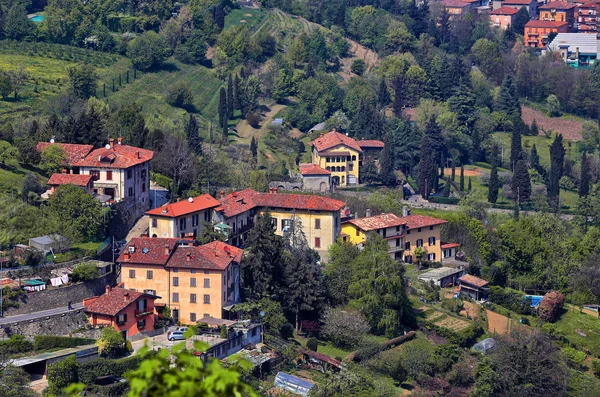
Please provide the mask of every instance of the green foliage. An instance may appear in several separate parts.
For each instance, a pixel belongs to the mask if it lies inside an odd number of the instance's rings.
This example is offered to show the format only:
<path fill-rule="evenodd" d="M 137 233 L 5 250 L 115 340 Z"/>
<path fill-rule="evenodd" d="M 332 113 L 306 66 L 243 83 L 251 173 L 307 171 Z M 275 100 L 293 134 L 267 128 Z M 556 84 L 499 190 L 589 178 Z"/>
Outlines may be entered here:
<path fill-rule="evenodd" d="M 100 276 L 99 270 L 94 262 L 89 262 L 85 263 L 80 263 L 75 266 L 71 275 L 73 282 L 78 282 L 94 280 Z"/>
<path fill-rule="evenodd" d="M 65 359 L 49 365 L 47 370 L 48 388 L 48 394 L 52 396 L 58 396 L 62 395 L 62 391 L 68 386 L 74 383 L 78 382 L 78 365 L 75 356 L 73 354 Z"/>
<path fill-rule="evenodd" d="M 0 356 L 10 355 L 14 354 L 31 352 L 34 348 L 34 345 L 23 336 L 24 335 L 14 334 L 9 339 L 1 340 L 0 343 Z"/>
<path fill-rule="evenodd" d="M 63 166 L 66 165 L 67 159 L 67 155 L 63 147 L 57 144 L 53 144 L 48 146 L 42 151 L 41 158 L 41 166 L 45 171 L 48 176 L 54 173 L 60 172 Z"/>
<path fill-rule="evenodd" d="M 81 363 L 77 369 L 78 381 L 86 385 L 93 385 L 97 377 L 111 375 L 119 377 L 130 371 L 137 370 L 144 359 L 139 355 L 129 357 L 115 360 L 113 359 L 99 358 Z M 152 353 L 148 355 L 149 359 L 153 353 Z"/>
<path fill-rule="evenodd" d="M 581 369 L 585 367 L 585 362 L 587 355 L 583 352 L 575 349 L 571 347 L 567 347 L 562 349 L 561 349 L 560 353 L 562 358 L 572 367 L 576 369 Z"/>
<path fill-rule="evenodd" d="M 511 188 L 519 204 L 520 203 L 528 202 L 531 196 L 532 188 L 526 161 L 524 160 L 520 160 L 516 162 L 516 163 L 512 180 L 512 184 Z"/>
<path fill-rule="evenodd" d="M 4 397 L 35 397 L 39 395 L 30 386 L 30 376 L 25 370 L 19 367 L 7 366 L 0 372 L 0 394 Z"/>
<path fill-rule="evenodd" d="M 365 69 L 365 64 L 364 60 L 361 59 L 357 59 L 353 61 L 351 65 L 351 72 L 357 75 L 360 76 L 364 73 Z"/>
<path fill-rule="evenodd" d="M 12 160 L 17 159 L 18 155 L 19 155 L 18 150 L 9 143 L 10 142 L 4 141 L 0 141 L 0 164 L 4 164 L 8 161 Z"/>
<path fill-rule="evenodd" d="M 70 88 L 75 96 L 79 98 L 86 99 L 96 95 L 96 90 L 99 78 L 99 76 L 92 65 L 82 63 L 68 68 L 68 75 Z"/>
<path fill-rule="evenodd" d="M 513 290 L 509 288 L 504 288 L 496 286 L 491 286 L 488 295 L 488 299 L 492 302 L 504 307 L 512 311 L 522 314 L 531 314 L 530 301 L 525 300 L 525 295 L 522 291 Z"/>
<path fill-rule="evenodd" d="M 117 357 L 123 354 L 124 346 L 124 340 L 122 334 L 113 327 L 106 327 L 102 329 L 101 336 L 96 342 L 100 356 L 104 357 L 113 358 Z"/>
<path fill-rule="evenodd" d="M 149 31 L 142 34 L 130 42 L 127 47 L 127 56 L 130 58 L 133 65 L 137 70 L 146 71 L 156 68 L 160 68 L 166 60 L 169 54 L 169 49 L 165 40 L 164 37 L 152 31 Z"/>
<path fill-rule="evenodd" d="M 595 376 L 600 378 L 600 360 L 596 359 L 591 361 L 591 369 Z"/>
<path fill-rule="evenodd" d="M 33 349 L 37 351 L 42 351 L 55 349 L 60 348 L 70 348 L 90 344 L 94 344 L 95 340 L 86 338 L 67 337 L 57 336 L 37 335 L 34 336 Z"/>
<path fill-rule="evenodd" d="M 164 94 L 164 98 L 166 102 L 173 106 L 182 108 L 186 108 L 192 106 L 194 102 L 194 97 L 186 83 L 182 81 L 178 81 L 173 84 L 166 87 Z"/>
<path fill-rule="evenodd" d="M 24 4 L 15 1 L 10 8 L 9 8 L 4 20 L 4 33 L 7 38 L 14 40 L 21 40 L 26 38 L 32 34 L 35 29 L 35 24 L 27 16 L 27 12 Z"/>
<path fill-rule="evenodd" d="M 308 339 L 306 343 L 306 346 L 308 349 L 316 352 L 318 348 L 318 342 L 317 338 L 312 337 Z"/>

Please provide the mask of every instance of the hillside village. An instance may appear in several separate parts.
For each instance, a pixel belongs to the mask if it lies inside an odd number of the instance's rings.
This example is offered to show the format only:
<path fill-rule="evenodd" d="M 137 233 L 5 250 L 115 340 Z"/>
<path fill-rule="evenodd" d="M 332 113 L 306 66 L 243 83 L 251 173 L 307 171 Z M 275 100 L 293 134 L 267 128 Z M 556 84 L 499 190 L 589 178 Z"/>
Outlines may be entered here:
<path fill-rule="evenodd" d="M 600 392 L 600 138 L 599 4 L 593 1 L 477 0 L 354 2 L 345 0 L 295 1 L 167 0 L 139 2 L 116 0 L 6 0 L 0 10 L 0 396 L 303 396 L 320 397 L 473 396 L 598 396 Z"/>

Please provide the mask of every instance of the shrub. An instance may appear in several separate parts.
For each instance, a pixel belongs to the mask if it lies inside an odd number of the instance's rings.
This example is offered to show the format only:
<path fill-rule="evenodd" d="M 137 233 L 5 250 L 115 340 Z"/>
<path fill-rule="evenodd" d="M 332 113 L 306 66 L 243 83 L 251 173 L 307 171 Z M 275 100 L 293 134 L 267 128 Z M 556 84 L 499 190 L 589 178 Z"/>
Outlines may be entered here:
<path fill-rule="evenodd" d="M 24 353 L 29 352 L 33 350 L 34 346 L 30 341 L 26 340 L 23 335 L 14 334 L 8 339 L 0 341 L 0 355 L 7 354 L 11 354 Z"/>
<path fill-rule="evenodd" d="M 259 126 L 260 120 L 260 116 L 255 112 L 249 111 L 246 115 L 246 119 L 249 125 L 250 125 L 254 128 L 258 128 Z"/>
<path fill-rule="evenodd" d="M 600 377 L 600 360 L 593 360 L 591 363 L 591 367 L 592 371 L 596 377 Z"/>
<path fill-rule="evenodd" d="M 227 328 L 225 326 L 221 326 L 220 329 L 220 337 L 223 339 L 227 339 L 228 334 L 227 333 Z"/>
<path fill-rule="evenodd" d="M 100 356 L 112 358 L 120 356 L 123 352 L 124 346 L 124 342 L 122 334 L 112 327 L 107 327 L 102 329 L 101 336 L 96 342 Z"/>
<path fill-rule="evenodd" d="M 188 107 L 193 105 L 194 97 L 186 83 L 182 81 L 178 81 L 173 84 L 167 87 L 164 93 L 164 98 L 166 102 L 173 106 L 183 108 Z"/>
<path fill-rule="evenodd" d="M 553 322 L 557 320 L 560 312 L 564 304 L 564 295 L 557 291 L 549 291 L 543 298 L 540 303 L 538 307 L 538 313 L 539 317 L 545 321 L 549 322 Z"/>
<path fill-rule="evenodd" d="M 127 44 L 127 54 L 135 68 L 142 71 L 146 71 L 153 68 L 161 67 L 164 63 L 169 55 L 169 48 L 163 36 L 160 35 L 152 31 L 144 33 Z"/>
<path fill-rule="evenodd" d="M 287 339 L 293 337 L 294 331 L 294 327 L 292 324 L 288 323 L 285 323 L 280 329 L 280 334 L 282 338 Z"/>
<path fill-rule="evenodd" d="M 357 59 L 353 61 L 351 65 L 351 69 L 352 73 L 354 73 L 359 76 L 363 74 L 365 70 L 365 64 L 364 60 L 360 59 Z"/>
<path fill-rule="evenodd" d="M 100 276 L 100 272 L 95 263 L 93 262 L 88 262 L 86 263 L 80 263 L 75 266 L 71 275 L 71 281 L 76 282 L 80 282 L 92 280 L 96 279 Z"/>
<path fill-rule="evenodd" d="M 585 368 L 584 363 L 587 357 L 587 355 L 583 352 L 570 347 L 566 347 L 561 350 L 561 354 L 562 358 L 566 361 L 568 365 L 575 369 L 581 370 Z"/>
<path fill-rule="evenodd" d="M 59 348 L 70 348 L 83 345 L 92 344 L 96 341 L 94 339 L 82 338 L 77 338 L 57 336 L 35 335 L 34 340 L 33 347 L 35 351 L 48 350 Z"/>
<path fill-rule="evenodd" d="M 318 341 L 316 338 L 312 337 L 307 340 L 306 346 L 308 349 L 316 352 L 318 349 Z"/>
<path fill-rule="evenodd" d="M 133 350 L 132 344 L 130 340 L 127 340 L 126 343 L 126 350 L 130 352 L 134 351 Z"/>
<path fill-rule="evenodd" d="M 62 395 L 62 390 L 71 384 L 78 382 L 78 370 L 79 366 L 76 361 L 75 356 L 69 356 L 68 358 L 49 365 L 47 370 L 48 388 L 48 393 L 51 395 Z"/>
<path fill-rule="evenodd" d="M 110 359 L 100 358 L 82 363 L 78 369 L 78 377 L 79 381 L 87 385 L 93 384 L 96 378 L 100 376 L 107 376 L 111 375 L 117 377 L 121 377 L 127 372 L 139 368 L 142 361 L 142 356 L 138 355 L 133 356 L 121 359 Z"/>
<path fill-rule="evenodd" d="M 327 308 L 323 317 L 324 325 L 321 333 L 327 338 L 332 341 L 334 345 L 342 347 L 349 346 L 357 346 L 370 328 L 363 314 L 357 311 L 351 310 L 345 310 L 341 308 Z"/>

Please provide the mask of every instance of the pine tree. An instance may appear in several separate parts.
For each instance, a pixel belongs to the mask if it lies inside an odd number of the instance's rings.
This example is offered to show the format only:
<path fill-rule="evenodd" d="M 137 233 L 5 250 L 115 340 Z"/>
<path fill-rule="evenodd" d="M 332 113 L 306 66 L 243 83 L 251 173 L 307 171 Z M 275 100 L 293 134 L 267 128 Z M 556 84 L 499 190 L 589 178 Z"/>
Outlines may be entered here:
<path fill-rule="evenodd" d="M 220 91 L 218 109 L 219 125 L 222 127 L 226 125 L 227 125 L 227 98 L 225 88 L 221 87 Z"/>
<path fill-rule="evenodd" d="M 471 192 L 472 190 L 472 181 L 470 176 L 468 179 L 468 192 Z"/>
<path fill-rule="evenodd" d="M 390 97 L 387 85 L 384 78 L 381 78 L 379 87 L 378 92 L 378 103 L 381 108 L 382 108 L 386 107 L 389 103 L 390 101 Z"/>
<path fill-rule="evenodd" d="M 564 159 L 565 153 L 565 149 L 562 143 L 563 139 L 562 135 L 558 134 L 552 144 L 550 150 L 550 158 L 551 164 L 547 188 L 549 204 L 557 212 L 559 202 L 560 186 L 559 182 L 563 174 Z"/>
<path fill-rule="evenodd" d="M 464 171 L 464 165 L 461 165 L 460 178 L 459 189 L 461 192 L 464 191 Z"/>
<path fill-rule="evenodd" d="M 531 195 L 532 188 L 528 170 L 525 160 L 521 160 L 517 161 L 513 175 L 512 182 L 512 186 L 513 194 L 515 198 L 519 203 L 523 203 L 528 201 Z"/>
<path fill-rule="evenodd" d="M 392 79 L 391 85 L 394 92 L 394 96 L 392 106 L 394 113 L 397 117 L 402 117 L 402 111 L 404 104 L 404 91 L 405 89 L 404 84 L 404 80 L 403 76 L 397 76 Z"/>
<path fill-rule="evenodd" d="M 578 191 L 579 197 L 584 197 L 589 194 L 590 178 L 591 178 L 590 173 L 590 169 L 589 162 L 587 158 L 586 152 L 583 152 L 581 158 L 581 168 L 580 183 Z"/>
<path fill-rule="evenodd" d="M 488 202 L 492 203 L 492 204 L 496 203 L 498 196 L 499 186 L 499 182 L 497 166 L 498 160 L 498 151 L 497 147 L 494 147 L 493 150 L 491 162 L 492 162 L 492 167 L 488 187 Z"/>
<path fill-rule="evenodd" d="M 516 87 L 509 72 L 504 79 L 501 85 L 499 93 L 498 99 L 495 110 L 500 111 L 504 111 L 509 117 L 518 118 L 520 119 L 521 114 L 521 110 L 519 100 L 517 93 Z"/>
<path fill-rule="evenodd" d="M 186 134 L 188 145 L 190 152 L 199 155 L 202 149 L 201 142 L 199 135 L 199 128 L 197 120 L 194 115 L 190 114 L 188 119 L 184 125 L 184 130 Z"/>
<path fill-rule="evenodd" d="M 231 75 L 229 75 L 227 89 L 227 111 L 228 119 L 233 119 L 234 112 L 233 89 L 233 83 Z"/>
<path fill-rule="evenodd" d="M 250 149 L 253 159 L 257 160 L 258 150 L 258 146 L 254 136 L 253 135 L 251 141 L 250 145 Z"/>
<path fill-rule="evenodd" d="M 380 166 L 380 179 L 383 184 L 387 186 L 396 185 L 396 177 L 394 173 L 394 154 L 392 144 L 389 138 L 389 134 L 387 134 L 384 140 L 384 147 L 381 153 Z"/>
<path fill-rule="evenodd" d="M 519 120 L 514 122 L 513 129 L 511 139 L 511 146 L 510 165 L 510 169 L 514 172 L 515 167 L 518 160 L 520 159 L 522 150 L 521 136 L 522 126 L 522 121 Z"/>
<path fill-rule="evenodd" d="M 236 75 L 233 82 L 233 104 L 234 110 L 241 110 L 239 97 L 240 91 L 240 79 L 238 75 Z"/>
<path fill-rule="evenodd" d="M 445 159 L 444 154 L 441 155 L 440 166 L 440 177 L 444 177 L 445 165 Z"/>

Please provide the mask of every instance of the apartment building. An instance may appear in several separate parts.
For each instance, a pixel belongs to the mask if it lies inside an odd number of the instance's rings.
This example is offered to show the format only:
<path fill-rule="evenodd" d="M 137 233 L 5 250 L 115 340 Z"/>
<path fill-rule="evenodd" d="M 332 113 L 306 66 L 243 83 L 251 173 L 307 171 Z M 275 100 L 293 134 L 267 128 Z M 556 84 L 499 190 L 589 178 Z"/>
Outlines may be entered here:
<path fill-rule="evenodd" d="M 204 194 L 199 196 L 182 200 L 164 205 L 146 212 L 149 218 L 149 230 L 148 235 L 153 237 L 172 238 L 182 238 L 190 236 L 195 238 L 201 231 L 204 223 L 211 223 L 213 220 L 213 215 L 214 209 L 220 205 L 220 202 L 208 194 Z"/>

